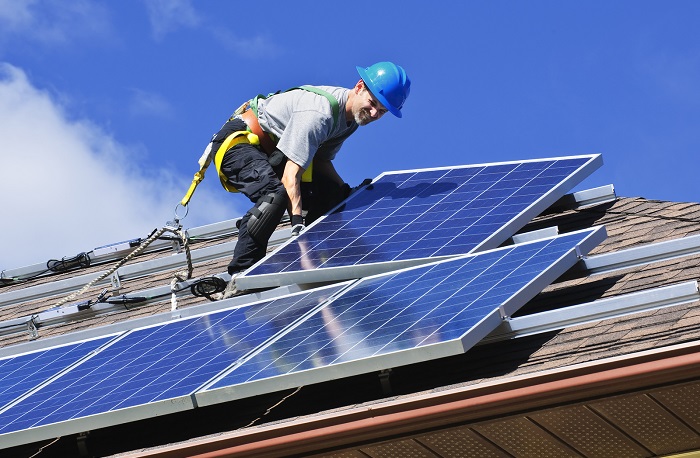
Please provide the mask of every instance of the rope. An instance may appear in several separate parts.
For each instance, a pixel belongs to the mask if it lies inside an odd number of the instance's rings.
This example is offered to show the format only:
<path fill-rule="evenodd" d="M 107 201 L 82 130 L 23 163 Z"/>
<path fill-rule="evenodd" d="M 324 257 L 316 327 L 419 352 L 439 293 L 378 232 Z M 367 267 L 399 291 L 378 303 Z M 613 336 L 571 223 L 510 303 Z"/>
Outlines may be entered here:
<path fill-rule="evenodd" d="M 186 255 L 188 267 L 187 271 L 177 272 L 175 277 L 186 275 L 186 279 L 191 278 L 193 269 L 188 240 L 186 236 L 183 232 L 180 227 L 173 229 L 166 226 L 153 233 L 149 238 L 140 245 L 133 251 L 110 269 L 91 281 L 78 291 L 60 300 L 54 307 L 59 307 L 75 299 L 93 286 L 98 282 L 111 275 L 122 266 L 141 253 L 154 241 L 167 231 L 171 232 L 177 235 L 183 240 L 183 244 L 186 251 Z"/>
<path fill-rule="evenodd" d="M 186 280 L 187 278 L 184 271 L 174 273 L 174 277 L 171 281 L 170 285 L 171 295 L 171 310 L 173 311 L 177 309 L 177 299 L 176 294 L 179 290 L 177 288 L 177 284 Z"/>
<path fill-rule="evenodd" d="M 187 263 L 188 267 L 187 274 L 187 279 L 192 278 L 193 268 L 191 254 L 189 248 L 189 239 L 183 231 L 179 228 L 173 231 L 176 235 L 179 235 L 183 242 L 183 247 L 185 251 L 186 255 Z"/>
<path fill-rule="evenodd" d="M 185 281 L 191 278 L 192 276 L 193 269 L 189 247 L 189 240 L 179 228 L 171 232 L 179 236 L 183 242 L 183 247 L 185 251 L 188 267 L 187 271 L 180 271 L 175 273 L 170 285 L 171 293 L 171 310 L 173 311 L 177 309 L 177 303 L 176 292 L 180 290 L 176 288 L 178 283 Z"/>

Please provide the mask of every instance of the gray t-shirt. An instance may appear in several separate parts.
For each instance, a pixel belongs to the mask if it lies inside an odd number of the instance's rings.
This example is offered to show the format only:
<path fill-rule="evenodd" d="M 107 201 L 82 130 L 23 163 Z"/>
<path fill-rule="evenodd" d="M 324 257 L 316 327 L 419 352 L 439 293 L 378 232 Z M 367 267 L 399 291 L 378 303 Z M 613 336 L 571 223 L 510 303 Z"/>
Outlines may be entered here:
<path fill-rule="evenodd" d="M 348 123 L 345 118 L 345 109 L 350 89 L 326 86 L 314 86 L 330 93 L 339 101 L 339 111 L 336 125 L 333 129 L 332 109 L 327 97 L 301 89 L 293 90 L 274 95 L 258 101 L 258 121 L 263 130 L 276 136 L 279 140 L 277 147 L 286 156 L 304 169 L 308 168 L 315 155 L 332 160 L 344 142 L 359 126 L 353 121 Z"/>

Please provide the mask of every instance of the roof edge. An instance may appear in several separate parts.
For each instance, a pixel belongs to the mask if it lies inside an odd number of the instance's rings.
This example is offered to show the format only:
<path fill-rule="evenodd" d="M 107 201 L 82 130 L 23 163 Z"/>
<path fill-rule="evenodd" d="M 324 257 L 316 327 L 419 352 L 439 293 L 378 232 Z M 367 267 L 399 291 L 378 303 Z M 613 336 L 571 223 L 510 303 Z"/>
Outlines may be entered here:
<path fill-rule="evenodd" d="M 485 383 L 350 409 L 345 411 L 298 419 L 290 422 L 240 430 L 201 440 L 150 450 L 143 450 L 122 456 L 159 457 L 191 456 L 208 457 L 231 456 L 278 456 L 311 452 L 346 446 L 391 435 L 400 435 L 498 415 L 509 415 L 517 412 L 600 396 L 637 390 L 667 382 L 692 379 L 700 376 L 700 342 L 693 342 L 556 369 Z"/>

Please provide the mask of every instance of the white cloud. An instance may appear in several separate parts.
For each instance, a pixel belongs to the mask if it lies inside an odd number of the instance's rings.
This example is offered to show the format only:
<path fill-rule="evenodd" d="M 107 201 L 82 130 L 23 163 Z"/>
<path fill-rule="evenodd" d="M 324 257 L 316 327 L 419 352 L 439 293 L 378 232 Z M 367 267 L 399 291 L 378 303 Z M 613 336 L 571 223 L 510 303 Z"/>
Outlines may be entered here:
<path fill-rule="evenodd" d="M 205 22 L 201 15 L 193 7 L 191 0 L 145 0 L 155 41 L 162 41 L 166 35 L 182 28 L 197 28 Z M 266 59 L 273 58 L 279 55 L 281 51 L 280 47 L 266 35 L 258 35 L 244 37 L 233 33 L 227 27 L 208 23 L 206 30 L 211 33 L 213 37 L 227 49 L 243 57 L 251 59 Z M 214 17 L 213 22 L 219 19 Z"/>
<path fill-rule="evenodd" d="M 147 236 L 173 217 L 175 207 L 182 197 L 191 177 L 180 177 L 166 170 L 157 171 L 145 170 L 140 166 L 137 152 L 122 145 L 101 128 L 86 120 L 72 120 L 52 95 L 33 86 L 22 70 L 8 64 L 0 63 L 0 162 L 3 175 L 0 184 L 2 200 L 0 240 L 0 271 L 72 255 L 118 241 Z M 219 189 L 211 193 L 205 188 L 197 191 L 196 200 L 198 209 L 204 216 L 189 215 L 183 223 L 188 227 L 230 218 L 239 213 L 230 204 L 245 205 L 242 201 L 233 202 Z M 210 181 L 216 181 L 216 174 L 210 171 Z"/>
<path fill-rule="evenodd" d="M 153 117 L 166 119 L 171 117 L 173 110 L 168 100 L 161 95 L 139 89 L 131 89 L 131 98 L 129 104 L 129 113 L 135 117 Z"/>
<path fill-rule="evenodd" d="M 0 22 L 6 29 L 15 30 L 27 27 L 32 21 L 32 14 L 30 10 L 31 6 L 36 3 L 36 0 L 0 0 Z"/>
<path fill-rule="evenodd" d="M 7 37 L 13 35 L 20 35 L 23 41 L 52 45 L 65 45 L 88 37 L 93 40 L 97 37 L 109 38 L 114 36 L 107 7 L 88 0 L 72 0 L 68 2 L 61 0 L 0 0 L 0 36 Z"/>
<path fill-rule="evenodd" d="M 190 0 L 147 0 L 146 4 L 153 32 L 154 37 L 157 41 L 162 39 L 169 33 L 180 28 L 194 28 L 202 21 L 192 5 Z"/>
<path fill-rule="evenodd" d="M 214 36 L 224 47 L 237 54 L 243 57 L 251 59 L 269 59 L 281 55 L 281 48 L 272 40 L 268 37 L 263 35 L 257 35 L 246 38 L 236 35 L 229 30 L 221 27 L 217 27 L 212 30 Z"/>

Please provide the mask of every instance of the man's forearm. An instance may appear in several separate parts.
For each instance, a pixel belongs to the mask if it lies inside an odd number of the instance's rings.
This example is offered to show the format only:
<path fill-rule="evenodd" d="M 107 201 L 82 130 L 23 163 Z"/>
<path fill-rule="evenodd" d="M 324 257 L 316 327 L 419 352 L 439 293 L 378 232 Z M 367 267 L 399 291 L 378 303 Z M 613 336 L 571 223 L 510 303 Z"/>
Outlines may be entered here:
<path fill-rule="evenodd" d="M 302 215 L 302 206 L 300 188 L 298 181 L 294 184 L 289 185 L 285 183 L 285 188 L 287 192 L 289 199 L 289 210 L 292 215 Z"/>
<path fill-rule="evenodd" d="M 289 208 L 291 215 L 301 215 L 302 213 L 301 191 L 300 184 L 303 171 L 297 164 L 290 160 L 286 162 L 282 178 L 282 183 L 286 189 L 289 200 Z"/>

